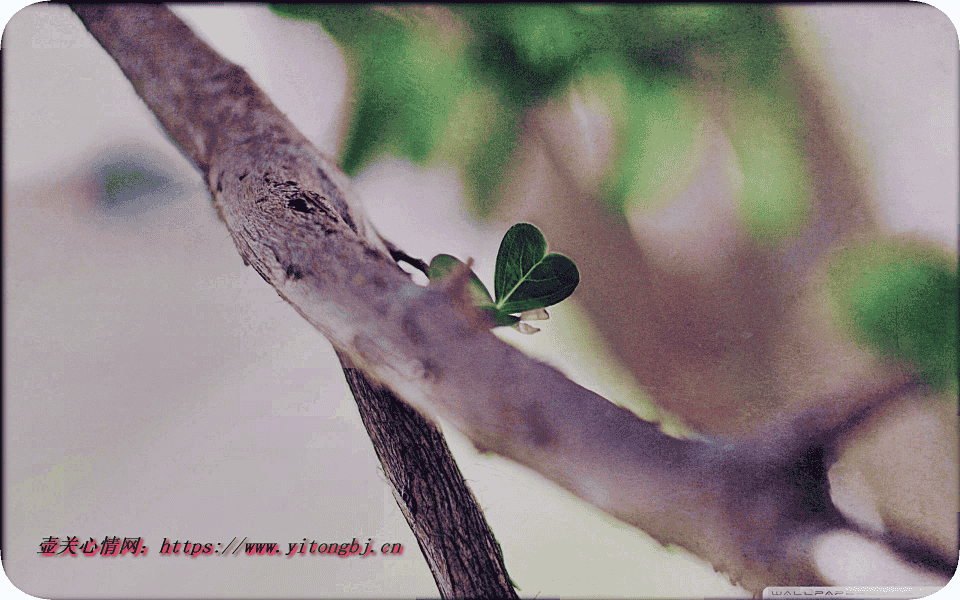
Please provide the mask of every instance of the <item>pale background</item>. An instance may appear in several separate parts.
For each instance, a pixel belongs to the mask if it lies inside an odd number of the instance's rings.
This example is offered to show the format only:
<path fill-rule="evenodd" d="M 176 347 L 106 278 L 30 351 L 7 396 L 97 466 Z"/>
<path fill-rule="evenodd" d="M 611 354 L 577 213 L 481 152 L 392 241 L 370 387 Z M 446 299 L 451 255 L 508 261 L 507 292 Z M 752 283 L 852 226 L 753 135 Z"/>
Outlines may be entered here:
<path fill-rule="evenodd" d="M 330 346 L 242 262 L 213 210 L 198 175 L 174 149 L 125 79 L 72 13 L 62 6 L 33 5 L 16 14 L 3 32 L 4 88 L 4 570 L 17 587 L 38 597 L 436 597 L 436 586 L 384 479 Z M 789 9 L 797 42 L 829 79 L 850 141 L 867 157 L 884 215 L 898 231 L 919 231 L 955 249 L 958 217 L 957 34 L 946 15 L 923 5 L 832 5 Z M 743 596 L 743 592 L 696 558 L 667 550 L 505 460 L 479 456 L 457 434 L 447 432 L 456 456 L 503 549 L 509 572 L 525 597 L 670 597 Z M 174 8 L 225 57 L 245 67 L 281 109 L 324 151 L 334 152 L 346 76 L 337 48 L 312 25 L 282 20 L 259 5 Z M 509 223 L 479 226 L 460 207 L 460 185 L 454 173 L 391 162 L 374 168 L 356 183 L 377 228 L 407 252 L 428 259 L 439 251 L 476 259 L 478 275 L 489 282 L 498 241 Z M 538 335 L 503 334 L 608 398 L 637 394 L 636 387 L 608 363 L 594 334 L 579 325 L 575 302 L 566 302 Z M 400 542 L 407 548 L 400 557 L 335 557 L 159 556 L 162 538 L 227 544 L 235 536 L 285 544 L 302 540 Z M 154 164 L 159 185 L 123 211 L 96 213 L 85 202 L 92 167 L 124 151 Z M 42 537 L 142 536 L 151 550 L 144 558 L 42 558 L 36 554 Z"/>

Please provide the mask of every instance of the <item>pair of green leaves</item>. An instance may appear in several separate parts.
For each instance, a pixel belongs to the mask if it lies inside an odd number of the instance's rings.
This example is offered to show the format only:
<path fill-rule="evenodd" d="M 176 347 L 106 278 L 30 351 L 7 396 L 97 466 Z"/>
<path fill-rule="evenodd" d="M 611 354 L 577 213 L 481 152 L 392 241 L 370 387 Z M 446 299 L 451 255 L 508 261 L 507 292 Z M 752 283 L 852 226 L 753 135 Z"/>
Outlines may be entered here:
<path fill-rule="evenodd" d="M 477 276 L 470 270 L 468 288 L 475 305 L 491 314 L 496 324 L 502 326 L 512 326 L 526 333 L 538 331 L 520 321 L 548 318 L 544 308 L 558 303 L 571 295 L 579 283 L 579 272 L 572 260 L 560 254 L 546 254 L 546 240 L 537 227 L 528 223 L 519 223 L 509 229 L 502 240 L 497 257 L 494 282 L 495 300 Z M 429 267 L 429 277 L 431 281 L 439 281 L 456 269 L 465 267 L 456 257 L 441 253 L 433 258 Z M 514 313 L 528 313 L 519 316 Z"/>

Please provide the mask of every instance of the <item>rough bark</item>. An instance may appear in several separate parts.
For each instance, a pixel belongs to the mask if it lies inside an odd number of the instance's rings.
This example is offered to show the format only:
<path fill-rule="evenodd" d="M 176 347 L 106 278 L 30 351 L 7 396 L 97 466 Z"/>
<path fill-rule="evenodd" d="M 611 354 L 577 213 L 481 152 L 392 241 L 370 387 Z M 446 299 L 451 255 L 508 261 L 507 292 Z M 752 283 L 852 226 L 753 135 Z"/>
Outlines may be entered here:
<path fill-rule="evenodd" d="M 468 535 L 483 518 L 460 505 L 442 503 L 463 484 L 449 477 L 452 465 L 422 473 L 424 453 L 439 448 L 439 436 L 421 426 L 397 397 L 427 417 L 441 416 L 469 437 L 478 449 L 497 453 L 533 469 L 583 499 L 665 543 L 676 544 L 709 561 L 748 590 L 758 594 L 766 585 L 814 585 L 826 583 L 813 558 L 813 546 L 823 532 L 856 532 L 832 506 L 825 477 L 834 433 L 803 431 L 787 422 L 774 437 L 725 444 L 676 439 L 494 337 L 484 316 L 473 309 L 465 295 L 465 273 L 426 288 L 415 285 L 391 258 L 390 249 L 366 223 L 347 178 L 280 113 L 241 68 L 220 58 L 169 11 L 159 6 L 74 6 L 85 25 L 111 55 L 174 140 L 201 171 L 242 258 L 336 347 L 367 423 L 389 479 L 445 594 L 499 596 L 513 593 L 505 573 L 483 577 L 466 561 L 480 555 L 495 574 L 500 557 L 492 537 Z M 406 417 L 412 427 L 403 438 L 376 425 Z M 424 534 L 433 525 L 452 528 L 463 535 L 449 539 L 437 530 Z M 476 594 L 474 585 L 506 586 L 506 590 Z M 430 489 L 423 476 L 442 478 L 441 489 Z"/>
<path fill-rule="evenodd" d="M 318 211 L 351 230 L 365 244 L 363 250 L 389 256 L 386 246 L 346 202 L 340 189 L 347 185 L 347 179 L 284 118 L 240 67 L 226 62 L 195 36 L 173 13 L 160 6 L 74 6 L 74 11 L 116 61 L 165 128 L 216 191 L 223 182 L 211 182 L 211 165 L 224 162 L 217 157 L 226 149 L 238 146 L 251 162 L 265 167 L 254 175 L 266 189 L 262 201 L 270 195 L 292 214 L 309 215 Z M 361 370 L 349 367 L 349 359 L 340 354 L 344 372 L 396 500 L 415 535 L 443 598 L 517 597 L 505 567 L 501 551 L 438 428 L 386 390 L 370 382 Z M 309 175 L 319 184 L 322 196 L 296 183 L 304 174 L 288 167 L 307 164 Z M 291 262 L 286 266 L 282 277 L 296 281 L 303 276 L 301 267 Z M 309 244 L 313 234 L 308 227 L 300 233 L 300 242 Z M 251 262 L 260 273 L 269 268 L 257 259 Z M 227 168 L 218 177 L 236 172 Z M 280 171 L 284 178 L 270 177 Z"/>
<path fill-rule="evenodd" d="M 499 597 L 516 597 L 504 566 L 501 549 L 482 515 L 439 430 L 387 389 L 373 386 L 359 370 L 346 366 L 349 360 L 341 357 L 347 381 L 357 401 L 362 419 L 393 489 L 398 503 L 415 535 L 443 597 L 488 597 L 495 591 Z"/>

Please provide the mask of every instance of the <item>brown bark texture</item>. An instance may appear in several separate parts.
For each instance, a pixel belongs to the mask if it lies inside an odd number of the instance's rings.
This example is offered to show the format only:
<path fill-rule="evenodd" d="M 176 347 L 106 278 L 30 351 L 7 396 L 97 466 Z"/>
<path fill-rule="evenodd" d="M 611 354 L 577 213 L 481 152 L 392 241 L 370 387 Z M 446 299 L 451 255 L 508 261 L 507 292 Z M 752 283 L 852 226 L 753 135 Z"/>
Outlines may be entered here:
<path fill-rule="evenodd" d="M 216 154 L 236 141 L 255 152 L 248 157 L 256 162 L 260 151 L 265 149 L 263 182 L 279 184 L 272 189 L 286 196 L 281 200 L 290 210 L 303 214 L 328 211 L 358 234 L 367 237 L 383 259 L 386 248 L 361 218 L 354 219 L 336 184 L 326 177 L 324 168 L 345 183 L 345 177 L 301 136 L 238 66 L 230 64 L 199 40 L 185 24 L 163 6 L 77 6 L 72 7 L 84 23 L 114 58 L 169 133 L 208 180 Z M 362 419 L 402 511 L 416 537 L 441 594 L 444 598 L 517 597 L 507 574 L 500 549 L 438 428 L 387 390 L 370 382 L 361 370 L 349 367 L 349 359 L 341 355 L 347 382 L 356 399 Z M 286 170 L 283 161 L 315 161 L 310 174 L 321 186 L 323 196 L 298 188 L 294 172 L 284 182 L 268 179 L 270 167 Z M 285 277 L 297 279 L 298 267 L 291 266 Z"/>

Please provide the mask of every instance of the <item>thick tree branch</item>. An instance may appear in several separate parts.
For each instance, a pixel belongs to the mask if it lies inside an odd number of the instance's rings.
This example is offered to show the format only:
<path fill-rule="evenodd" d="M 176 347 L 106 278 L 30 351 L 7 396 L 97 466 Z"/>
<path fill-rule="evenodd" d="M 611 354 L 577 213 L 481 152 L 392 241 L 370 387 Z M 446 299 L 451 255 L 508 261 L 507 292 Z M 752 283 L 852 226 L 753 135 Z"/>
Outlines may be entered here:
<path fill-rule="evenodd" d="M 749 453 L 699 441 L 673 439 L 650 424 L 497 339 L 463 294 L 464 276 L 425 288 L 415 285 L 391 258 L 390 250 L 366 223 L 346 177 L 277 110 L 243 70 L 219 57 L 162 6 L 75 6 L 85 25 L 116 61 L 166 129 L 200 169 L 242 257 L 302 315 L 331 341 L 342 359 L 352 388 L 379 410 L 396 403 L 393 393 L 424 415 L 446 418 L 481 450 L 495 452 L 531 468 L 585 500 L 662 541 L 679 545 L 704 558 L 755 594 L 768 585 L 814 585 L 826 582 L 812 558 L 812 547 L 821 533 L 848 527 L 831 503 L 826 485 L 806 485 L 808 476 L 823 483 L 828 457 L 819 446 L 791 448 L 789 453 L 768 453 L 765 462 L 750 461 Z M 424 486 L 411 483 L 406 472 L 388 474 L 435 573 L 450 565 L 451 551 L 433 549 L 437 537 L 420 535 L 417 518 L 430 497 L 416 496 Z M 377 446 L 380 457 L 426 450 L 433 444 L 425 438 L 411 446 L 386 436 L 392 443 Z M 472 548 L 460 546 L 455 552 L 460 558 L 493 553 L 496 544 L 485 538 Z M 383 418 L 375 411 L 364 412 L 365 424 Z M 368 388 L 387 387 L 393 394 L 368 393 Z M 460 524 L 459 508 L 447 517 Z M 490 579 L 503 584 L 506 574 Z M 446 480 L 450 490 L 460 484 Z"/>
<path fill-rule="evenodd" d="M 339 193 L 348 180 L 296 130 L 256 87 L 243 70 L 218 56 L 167 9 L 159 6 L 73 6 L 80 19 L 115 59 L 166 129 L 210 183 L 210 165 L 217 152 L 237 144 L 269 153 L 275 145 L 296 155 L 293 161 L 316 161 L 308 170 L 320 183 L 324 197 L 299 189 L 294 182 L 302 174 L 289 173 L 291 180 L 275 181 L 287 209 L 306 214 L 319 210 L 340 216 L 337 220 L 367 241 L 370 249 L 400 251 L 383 244 L 361 216 L 357 216 Z M 363 372 L 349 366 L 350 360 L 339 353 L 347 381 L 357 401 L 360 414 L 397 501 L 417 539 L 443 597 L 517 597 L 503 563 L 501 551 L 438 429 L 383 388 L 370 383 Z M 298 279 L 299 267 L 291 266 L 283 276 Z M 266 160 L 284 160 L 284 153 Z M 211 106 L 210 99 L 218 98 L 217 106 Z"/>

